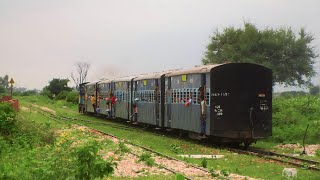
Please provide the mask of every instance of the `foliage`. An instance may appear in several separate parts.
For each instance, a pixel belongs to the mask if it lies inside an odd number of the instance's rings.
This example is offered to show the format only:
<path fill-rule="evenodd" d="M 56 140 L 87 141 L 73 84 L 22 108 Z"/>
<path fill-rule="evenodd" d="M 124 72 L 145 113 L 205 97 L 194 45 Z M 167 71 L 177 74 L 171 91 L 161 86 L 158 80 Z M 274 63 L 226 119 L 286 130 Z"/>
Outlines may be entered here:
<path fill-rule="evenodd" d="M 44 87 L 43 92 L 43 93 L 47 94 L 49 90 L 50 93 L 48 97 L 53 98 L 55 96 L 56 96 L 63 91 L 67 91 L 69 92 L 73 89 L 67 86 L 67 85 L 69 81 L 68 79 L 61 79 L 57 78 L 59 79 L 54 78 L 54 79 L 50 81 L 48 86 Z"/>
<path fill-rule="evenodd" d="M 39 94 L 38 93 L 38 91 L 36 89 L 32 90 L 18 91 L 15 89 L 14 88 L 13 95 L 16 96 L 31 96 Z"/>
<path fill-rule="evenodd" d="M 286 92 L 281 92 L 280 95 L 282 97 L 292 97 L 303 96 L 307 95 L 307 93 L 303 91 L 284 91 Z"/>
<path fill-rule="evenodd" d="M 172 152 L 174 152 L 176 154 L 183 152 L 182 151 L 180 146 L 175 144 L 171 144 L 170 147 L 172 148 L 170 148 Z"/>
<path fill-rule="evenodd" d="M 182 174 L 178 173 L 177 173 L 175 177 L 175 180 L 184 180 L 185 178 Z"/>
<path fill-rule="evenodd" d="M 209 171 L 212 178 L 217 177 L 220 175 L 218 172 L 216 172 L 212 167 Z"/>
<path fill-rule="evenodd" d="M 146 165 L 150 166 L 154 166 L 155 164 L 155 162 L 153 158 L 152 158 L 150 153 L 143 153 L 139 158 L 138 162 L 144 161 Z"/>
<path fill-rule="evenodd" d="M 310 125 L 307 134 L 306 139 L 306 143 L 317 143 L 320 136 L 320 100 L 320 96 L 298 96 L 296 97 L 280 97 L 273 100 L 273 133 L 272 140 L 279 143 L 293 143 L 302 142 L 304 135 L 305 130 L 308 124 Z"/>
<path fill-rule="evenodd" d="M 78 168 L 76 170 L 76 178 L 79 179 L 88 179 L 103 178 L 106 174 L 107 176 L 113 173 L 114 169 L 113 167 L 114 163 L 110 162 L 106 162 L 97 154 L 100 147 L 98 142 L 94 140 L 90 140 L 86 144 L 79 147 L 75 150 L 74 151 L 75 156 L 77 157 L 77 161 L 76 164 Z"/>
<path fill-rule="evenodd" d="M 0 94 L 4 94 L 6 91 L 5 87 L 1 86 L 0 87 Z"/>
<path fill-rule="evenodd" d="M 221 174 L 227 177 L 228 176 L 230 175 L 230 172 L 226 170 L 221 170 L 220 173 Z"/>
<path fill-rule="evenodd" d="M 40 95 L 47 97 L 49 97 L 51 100 L 53 97 L 53 96 L 49 90 L 45 87 L 45 89 L 44 87 L 40 93 Z"/>
<path fill-rule="evenodd" d="M 3 76 L 5 77 L 0 77 L 0 87 L 3 87 L 5 89 L 9 87 L 9 83 L 8 85 L 9 80 L 9 76 L 7 75 Z"/>
<path fill-rule="evenodd" d="M 2 102 L 0 102 L 0 133 L 3 135 L 8 135 L 12 133 L 15 129 L 16 117 L 16 113 L 14 109 L 11 104 Z"/>
<path fill-rule="evenodd" d="M 119 147 L 116 152 L 120 152 L 122 155 L 122 153 L 126 153 L 130 152 L 130 149 L 126 146 L 124 142 L 120 141 L 118 145 L 119 145 Z"/>
<path fill-rule="evenodd" d="M 53 99 L 58 100 L 64 100 L 68 102 L 70 102 L 76 104 L 78 103 L 78 99 L 79 93 L 76 91 L 67 92 L 69 91 L 63 91 L 59 93 L 58 96 L 57 96 Z"/>
<path fill-rule="evenodd" d="M 30 123 L 30 120 L 27 120 L 20 116 L 18 132 L 11 136 L 11 139 L 3 139 L 0 135 L 0 152 L 1 156 L 0 163 L 0 179 L 19 179 L 22 177 L 26 179 L 89 179 L 102 178 L 109 175 L 113 172 L 115 164 L 111 161 L 104 161 L 98 152 L 101 148 L 101 141 L 99 144 L 95 139 L 90 139 L 88 133 L 83 133 L 82 128 L 74 129 L 67 129 L 62 131 L 58 138 L 54 138 L 52 143 L 47 144 L 45 137 L 50 137 L 52 130 L 51 131 L 52 126 L 50 121 L 41 123 L 36 122 Z M 75 138 L 78 145 L 71 145 L 75 142 Z M 82 141 L 84 137 L 86 140 Z"/>
<path fill-rule="evenodd" d="M 270 68 L 273 70 L 273 77 L 274 83 L 289 85 L 309 85 L 310 80 L 315 74 L 313 67 L 315 61 L 314 59 L 318 56 L 311 44 L 314 38 L 302 28 L 297 35 L 289 28 L 281 28 L 277 29 L 267 28 L 260 30 L 253 24 L 245 22 L 243 30 L 242 28 L 237 29 L 233 27 L 225 28 L 222 32 L 216 31 L 212 37 L 202 62 L 203 64 L 214 63 L 237 62 L 243 62 L 260 64 Z"/>
<path fill-rule="evenodd" d="M 201 166 L 204 168 L 208 168 L 207 167 L 208 162 L 207 162 L 206 158 L 203 158 L 201 162 Z"/>

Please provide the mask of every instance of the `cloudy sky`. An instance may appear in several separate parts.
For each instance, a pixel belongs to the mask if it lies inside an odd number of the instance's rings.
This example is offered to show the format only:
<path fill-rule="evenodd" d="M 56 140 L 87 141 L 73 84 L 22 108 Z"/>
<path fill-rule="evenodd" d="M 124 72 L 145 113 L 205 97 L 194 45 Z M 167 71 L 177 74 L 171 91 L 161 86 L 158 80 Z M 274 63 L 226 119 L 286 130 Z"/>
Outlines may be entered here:
<path fill-rule="evenodd" d="M 259 28 L 272 27 L 290 27 L 297 32 L 302 26 L 315 37 L 314 46 L 320 50 L 320 25 L 319 21 L 320 13 L 320 1 L 314 0 L 214 0 L 90 0 L 0 0 L 0 76 L 7 74 L 15 79 L 17 86 L 42 89 L 53 78 L 70 78 L 70 73 L 75 70 L 75 63 L 81 61 L 88 61 L 91 65 L 88 77 L 89 81 L 95 80 L 101 77 L 108 77 L 179 68 L 189 67 L 200 64 L 210 37 L 215 30 L 229 26 L 242 27 L 244 20 L 256 24 Z M 320 83 L 319 75 L 313 80 L 316 84 Z M 320 75 L 319 62 L 315 66 Z"/>

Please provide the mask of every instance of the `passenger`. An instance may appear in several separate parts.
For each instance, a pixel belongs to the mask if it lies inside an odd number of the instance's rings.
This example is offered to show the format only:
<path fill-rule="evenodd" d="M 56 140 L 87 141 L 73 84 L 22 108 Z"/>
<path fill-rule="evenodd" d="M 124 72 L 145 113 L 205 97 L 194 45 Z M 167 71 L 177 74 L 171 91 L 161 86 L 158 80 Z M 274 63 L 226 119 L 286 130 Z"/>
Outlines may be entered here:
<path fill-rule="evenodd" d="M 92 94 L 91 101 L 94 111 L 95 114 L 96 112 L 96 99 L 94 95 L 95 94 Z"/>
<path fill-rule="evenodd" d="M 116 107 L 115 106 L 116 98 L 113 94 L 113 93 L 110 94 L 111 98 L 110 97 L 111 105 L 111 116 L 114 117 L 115 115 L 115 109 Z"/>
<path fill-rule="evenodd" d="M 100 106 L 98 106 L 96 110 L 97 113 L 100 113 L 101 111 Z"/>
<path fill-rule="evenodd" d="M 110 98 L 106 98 L 106 100 L 107 110 L 106 108 L 107 117 L 110 117 L 111 115 L 111 109 L 110 105 L 111 107 Z"/>
<path fill-rule="evenodd" d="M 201 122 L 201 134 L 200 132 L 201 138 L 206 138 L 205 132 L 206 130 L 206 102 L 204 96 L 205 98 L 204 93 L 204 88 L 205 90 L 204 86 L 202 86 L 199 88 L 200 94 L 200 100 L 201 114 L 200 118 Z"/>
<path fill-rule="evenodd" d="M 138 104 L 137 104 L 139 99 L 137 98 L 135 98 L 133 104 L 134 112 L 135 113 L 131 115 L 131 118 L 134 117 L 133 120 L 134 121 L 133 124 L 138 124 L 137 120 L 138 112 Z"/>

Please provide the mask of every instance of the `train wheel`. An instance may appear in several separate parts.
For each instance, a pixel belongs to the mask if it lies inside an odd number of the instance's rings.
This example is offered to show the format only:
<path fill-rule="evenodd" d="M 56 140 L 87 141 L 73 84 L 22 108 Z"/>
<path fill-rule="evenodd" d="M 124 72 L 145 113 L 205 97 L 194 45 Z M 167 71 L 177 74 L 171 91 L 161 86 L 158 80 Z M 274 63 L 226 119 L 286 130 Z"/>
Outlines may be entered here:
<path fill-rule="evenodd" d="M 244 146 L 246 149 L 252 144 L 250 142 L 244 142 Z"/>

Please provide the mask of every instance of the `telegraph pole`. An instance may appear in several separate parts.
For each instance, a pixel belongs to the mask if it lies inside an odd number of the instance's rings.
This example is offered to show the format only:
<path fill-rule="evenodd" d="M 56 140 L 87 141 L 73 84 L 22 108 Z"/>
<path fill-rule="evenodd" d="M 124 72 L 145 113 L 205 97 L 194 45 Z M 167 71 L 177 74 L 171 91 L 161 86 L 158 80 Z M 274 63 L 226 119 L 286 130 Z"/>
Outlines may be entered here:
<path fill-rule="evenodd" d="M 10 86 L 10 90 L 11 94 L 10 92 L 11 96 L 11 100 L 12 99 L 13 93 L 13 87 L 14 81 L 12 77 L 10 81 L 9 80 Z"/>

